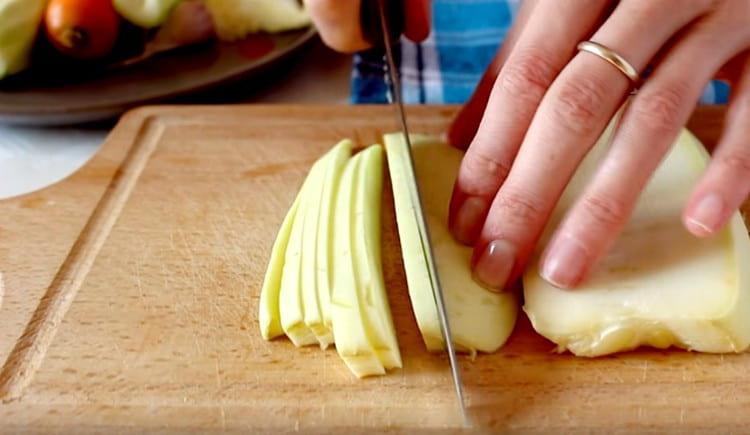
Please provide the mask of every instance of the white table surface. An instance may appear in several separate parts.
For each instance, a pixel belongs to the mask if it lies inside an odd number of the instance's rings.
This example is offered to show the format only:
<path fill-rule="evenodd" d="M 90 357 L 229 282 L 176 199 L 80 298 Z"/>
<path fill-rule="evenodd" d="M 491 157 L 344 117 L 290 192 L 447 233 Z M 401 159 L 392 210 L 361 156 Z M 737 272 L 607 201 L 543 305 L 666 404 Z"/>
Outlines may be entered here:
<path fill-rule="evenodd" d="M 41 189 L 57 182 L 72 174 L 93 156 L 109 132 L 109 127 L 37 128 L 39 127 L 0 126 L 0 199 L 17 196 Z M 314 103 L 345 104 L 349 103 L 349 83 L 352 58 L 333 52 L 317 42 L 293 64 L 292 70 L 275 83 L 269 83 L 268 87 L 251 95 L 244 103 L 288 103 L 309 104 Z"/>

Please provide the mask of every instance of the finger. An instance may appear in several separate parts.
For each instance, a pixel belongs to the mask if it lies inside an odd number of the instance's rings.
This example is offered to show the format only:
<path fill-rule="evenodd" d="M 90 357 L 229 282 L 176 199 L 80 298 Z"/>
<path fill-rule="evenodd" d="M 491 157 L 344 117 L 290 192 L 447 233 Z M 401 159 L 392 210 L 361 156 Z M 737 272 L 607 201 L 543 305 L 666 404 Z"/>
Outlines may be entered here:
<path fill-rule="evenodd" d="M 695 189 L 687 205 L 683 218 L 685 226 L 690 232 L 699 237 L 710 236 L 723 227 L 733 214 L 745 200 L 750 192 L 750 121 L 750 60 L 750 56 L 745 55 L 741 79 L 735 85 L 725 125 L 725 131 L 706 173 Z"/>
<path fill-rule="evenodd" d="M 549 282 L 559 287 L 575 287 L 585 278 L 595 263 L 603 256 L 619 234 L 630 215 L 642 190 L 687 121 L 706 84 L 720 67 L 739 50 L 736 38 L 727 33 L 740 30 L 712 17 L 707 21 L 713 25 L 698 25 L 675 45 L 632 101 L 626 111 L 608 154 L 589 186 L 570 211 L 553 237 L 542 260 L 542 276 Z"/>
<path fill-rule="evenodd" d="M 595 142 L 629 90 L 631 83 L 623 73 L 604 60 L 590 53 L 582 52 L 576 56 L 557 78 L 538 108 L 508 177 L 494 199 L 475 251 L 475 272 L 478 278 L 492 286 L 517 279 L 530 255 L 552 210 L 573 173 L 586 153 Z M 633 0 L 620 3 L 613 13 L 591 39 L 605 45 L 621 55 L 640 72 L 668 39 L 703 11 L 686 6 L 698 6 L 698 1 L 685 2 L 683 8 L 675 8 L 668 2 L 656 2 Z M 488 248 L 499 241 L 513 247 L 513 267 L 499 268 L 498 263 L 510 261 Z"/>
<path fill-rule="evenodd" d="M 514 50 L 516 43 L 527 24 L 535 7 L 542 0 L 523 0 L 516 15 L 513 20 L 513 25 L 505 37 L 501 46 L 493 60 L 486 70 L 469 100 L 461 109 L 449 128 L 448 137 L 449 143 L 453 146 L 464 150 L 468 148 L 476 133 L 488 102 L 494 84 L 501 69 L 510 54 Z M 604 9 L 604 13 L 599 14 L 603 17 L 609 16 L 615 4 L 610 2 Z"/>
<path fill-rule="evenodd" d="M 513 49 L 535 6 L 539 0 L 525 0 L 521 5 L 511 28 L 506 35 L 500 48 L 484 73 L 468 102 L 462 108 L 451 124 L 448 133 L 448 139 L 450 144 L 460 149 L 467 149 L 475 134 L 488 101 L 492 87 L 502 66 Z"/>
<path fill-rule="evenodd" d="M 493 85 L 487 106 L 476 134 L 462 162 L 454 189 L 450 209 L 450 227 L 456 239 L 463 243 L 470 244 L 476 241 L 493 198 L 509 171 L 527 128 L 547 89 L 574 52 L 577 42 L 586 36 L 606 4 L 605 0 L 583 0 L 570 3 L 550 0 L 541 0 Z"/>
<path fill-rule="evenodd" d="M 321 37 L 325 44 L 337 51 L 348 53 L 359 51 L 369 48 L 370 44 L 366 41 L 362 33 L 360 15 L 361 0 L 304 0 L 305 6 Z"/>
<path fill-rule="evenodd" d="M 430 0 L 404 0 L 404 35 L 409 39 L 415 42 L 420 42 L 428 37 L 430 30 Z"/>

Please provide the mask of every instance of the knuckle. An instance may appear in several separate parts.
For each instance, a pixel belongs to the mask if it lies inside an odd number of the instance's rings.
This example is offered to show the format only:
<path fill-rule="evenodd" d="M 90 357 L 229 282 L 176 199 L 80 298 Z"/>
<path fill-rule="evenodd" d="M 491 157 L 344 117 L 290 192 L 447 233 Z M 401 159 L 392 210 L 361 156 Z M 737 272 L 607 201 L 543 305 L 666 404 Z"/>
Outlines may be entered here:
<path fill-rule="evenodd" d="M 627 6 L 632 16 L 641 18 L 646 17 L 653 16 L 656 14 L 662 15 L 665 3 L 651 0 L 631 0 L 627 2 L 622 3 Z"/>
<path fill-rule="evenodd" d="M 532 195 L 513 189 L 506 189 L 500 192 L 496 199 L 498 208 L 504 210 L 504 214 L 519 222 L 525 223 L 537 221 L 542 215 L 544 210 L 539 200 Z"/>
<path fill-rule="evenodd" d="M 650 0 L 632 0 L 623 3 L 635 13 L 629 15 L 640 19 L 644 19 L 648 17 L 659 16 L 664 16 L 665 12 L 669 10 L 673 5 L 669 2 L 658 1 Z M 686 7 L 697 15 L 700 15 L 713 8 L 718 3 L 725 0 L 685 0 L 684 2 Z"/>
<path fill-rule="evenodd" d="M 582 200 L 581 206 L 583 211 L 593 222 L 593 224 L 608 228 L 618 227 L 624 223 L 628 217 L 629 209 L 624 202 L 611 196 L 597 195 L 587 195 Z"/>
<path fill-rule="evenodd" d="M 588 134 L 593 132 L 602 107 L 605 103 L 607 93 L 606 86 L 600 81 L 591 77 L 573 80 L 568 80 L 562 83 L 557 100 L 553 106 L 553 112 L 563 125 L 575 133 L 582 134 Z"/>
<path fill-rule="evenodd" d="M 717 9 L 724 4 L 727 0 L 695 0 L 698 5 L 702 8 L 701 11 L 712 11 Z"/>
<path fill-rule="evenodd" d="M 493 193 L 497 188 L 507 177 L 511 169 L 511 164 L 501 157 L 488 154 L 483 151 L 473 150 L 470 148 L 464 159 L 462 170 L 468 180 L 463 180 L 468 194 L 483 195 Z"/>
<path fill-rule="evenodd" d="M 557 70 L 545 55 L 534 50 L 527 50 L 517 53 L 513 60 L 504 66 L 496 82 L 496 86 L 504 93 L 512 97 L 526 101 L 540 101 L 555 78 Z"/>
<path fill-rule="evenodd" d="M 713 13 L 722 12 L 728 13 L 734 13 L 743 11 L 743 6 L 748 6 L 747 1 L 745 0 L 702 0 L 708 4 L 707 10 Z M 749 9 L 745 8 L 744 11 L 745 12 Z"/>
<path fill-rule="evenodd" d="M 640 99 L 632 107 L 633 114 L 638 125 L 640 125 L 656 133 L 667 133 L 672 132 L 679 128 L 683 115 L 684 107 L 689 107 L 685 97 L 689 92 L 687 83 L 676 82 L 672 84 L 662 86 L 642 95 Z"/>
<path fill-rule="evenodd" d="M 741 174 L 745 176 L 750 176 L 750 152 L 742 150 L 744 151 L 739 151 L 731 152 L 719 158 L 720 164 L 734 174 Z"/>

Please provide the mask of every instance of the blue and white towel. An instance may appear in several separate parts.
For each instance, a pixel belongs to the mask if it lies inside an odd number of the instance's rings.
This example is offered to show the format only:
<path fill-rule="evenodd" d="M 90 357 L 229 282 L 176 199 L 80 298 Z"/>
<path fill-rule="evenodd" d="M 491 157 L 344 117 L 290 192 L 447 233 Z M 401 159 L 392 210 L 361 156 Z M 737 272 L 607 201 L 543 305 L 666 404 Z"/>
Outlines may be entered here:
<path fill-rule="evenodd" d="M 432 31 L 428 39 L 418 45 L 403 38 L 395 53 L 401 74 L 403 98 L 406 103 L 413 104 L 463 103 L 467 101 L 496 52 L 510 27 L 521 0 L 432 0 Z M 355 55 L 352 82 L 352 103 L 387 103 L 387 88 L 384 79 L 384 64 L 381 50 L 372 50 Z M 729 87 L 725 82 L 713 81 L 706 88 L 700 102 L 704 104 L 724 104 L 728 101 Z"/>

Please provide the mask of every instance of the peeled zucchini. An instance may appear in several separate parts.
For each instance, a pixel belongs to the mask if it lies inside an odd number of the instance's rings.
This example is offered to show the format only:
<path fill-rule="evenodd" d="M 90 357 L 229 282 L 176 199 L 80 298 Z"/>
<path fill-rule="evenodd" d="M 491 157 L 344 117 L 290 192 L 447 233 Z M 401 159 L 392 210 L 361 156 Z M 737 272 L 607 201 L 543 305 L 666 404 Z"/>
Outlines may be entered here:
<path fill-rule="evenodd" d="M 383 178 L 383 148 L 379 145 L 374 145 L 361 152 L 361 162 L 355 183 L 355 201 L 352 205 L 354 221 L 354 229 L 352 236 L 353 255 L 358 282 L 357 289 L 370 341 L 385 369 L 401 367 L 402 363 L 386 291 L 382 269 L 381 256 L 381 221 Z"/>
<path fill-rule="evenodd" d="M 262 337 L 266 340 L 270 340 L 284 333 L 280 323 L 279 304 L 279 297 L 282 274 L 288 242 L 300 200 L 298 195 L 285 217 L 273 246 L 260 294 L 259 309 L 259 323 Z"/>
<path fill-rule="evenodd" d="M 327 155 L 314 165 L 309 176 L 309 184 L 306 188 L 304 200 L 305 204 L 305 214 L 302 226 L 302 257 L 300 286 L 302 294 L 302 311 L 305 324 L 316 338 L 321 347 L 325 348 L 333 342 L 332 332 L 325 323 L 323 313 L 323 303 L 330 304 L 328 296 L 324 302 L 320 296 L 328 294 L 329 288 L 319 289 L 317 278 L 319 260 L 317 253 L 318 243 L 323 241 L 318 239 L 318 230 L 321 211 L 321 204 L 326 166 L 329 156 Z"/>
<path fill-rule="evenodd" d="M 358 377 L 385 373 L 386 369 L 401 367 L 402 362 L 388 302 L 382 270 L 380 243 L 383 175 L 383 151 L 380 145 L 369 147 L 351 159 L 352 143 L 345 139 L 314 164 L 281 227 L 274 245 L 261 292 L 259 320 L 262 337 L 268 340 L 284 332 L 297 347 L 319 342 L 323 349 L 335 340 L 337 351 L 351 371 Z"/>
<path fill-rule="evenodd" d="M 644 345 L 660 348 L 673 346 L 703 352 L 741 352 L 750 346 L 750 246 L 746 228 L 738 212 L 733 216 L 728 227 L 712 238 L 698 239 L 687 232 L 681 222 L 681 213 L 688 196 L 705 169 L 708 157 L 699 141 L 686 130 L 681 133 L 674 146 L 645 189 L 629 222 L 609 253 L 579 288 L 566 290 L 556 288 L 540 278 L 538 267 L 539 251 L 524 276 L 525 310 L 535 330 L 555 343 L 560 351 L 568 350 L 579 356 L 596 356 L 632 349 Z M 544 246 L 551 233 L 586 185 L 606 153 L 611 131 L 610 127 L 587 157 L 570 183 L 554 213 L 540 246 Z"/>
<path fill-rule="evenodd" d="M 316 253 L 317 257 L 316 281 L 321 310 L 324 322 L 327 328 L 332 331 L 332 320 L 330 310 L 330 294 L 332 290 L 332 280 L 333 234 L 335 230 L 333 219 L 336 202 L 336 194 L 345 167 L 352 154 L 353 143 L 349 140 L 342 140 L 329 153 L 326 163 L 326 171 L 323 183 L 320 204 L 320 215 L 318 220 Z"/>
<path fill-rule="evenodd" d="M 447 312 L 455 344 L 459 350 L 474 353 L 478 351 L 493 352 L 505 343 L 514 326 L 517 313 L 517 299 L 512 293 L 493 293 L 483 288 L 473 280 L 469 266 L 472 249 L 454 241 L 447 227 L 449 200 L 462 157 L 460 150 L 424 136 L 412 136 L 415 169 L 424 204 L 424 211 L 430 230 L 434 255 L 444 294 Z M 408 169 L 408 149 L 402 133 L 385 135 L 384 139 L 393 189 L 397 221 L 410 299 L 421 334 L 428 350 L 435 351 L 443 348 L 443 341 L 425 255 L 421 242 L 411 198 L 414 188 Z"/>
<path fill-rule="evenodd" d="M 282 330 L 297 347 L 319 343 L 311 328 L 305 323 L 305 309 L 311 310 L 315 307 L 305 307 L 304 302 L 305 289 L 309 283 L 304 280 L 308 277 L 304 272 L 307 259 L 305 258 L 304 241 L 305 222 L 311 209 L 310 202 L 310 195 L 315 192 L 315 188 L 320 185 L 319 181 L 324 176 L 322 163 L 318 161 L 313 166 L 301 189 L 297 211 L 292 226 L 286 251 L 280 287 L 279 302 L 279 313 Z"/>
<path fill-rule="evenodd" d="M 355 185 L 359 168 L 362 163 L 362 154 L 358 154 L 349 161 L 343 173 L 337 197 L 335 213 L 334 251 L 333 266 L 334 274 L 331 298 L 331 309 L 334 335 L 336 342 L 336 350 L 349 369 L 358 377 L 385 373 L 385 369 L 370 338 L 365 318 L 365 309 L 358 290 L 361 281 L 355 261 L 355 247 L 353 241 L 355 229 L 355 210 L 352 205 L 356 203 L 358 192 Z"/>

